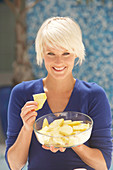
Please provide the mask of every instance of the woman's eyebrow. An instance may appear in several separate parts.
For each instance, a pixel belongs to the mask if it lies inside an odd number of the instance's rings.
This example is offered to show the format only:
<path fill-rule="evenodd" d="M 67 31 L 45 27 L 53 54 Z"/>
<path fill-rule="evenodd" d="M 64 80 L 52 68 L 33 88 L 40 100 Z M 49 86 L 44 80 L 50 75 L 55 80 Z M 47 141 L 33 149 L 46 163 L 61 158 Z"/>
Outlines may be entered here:
<path fill-rule="evenodd" d="M 52 50 L 46 50 L 46 53 L 56 53 Z"/>
<path fill-rule="evenodd" d="M 47 53 L 48 51 L 52 51 L 53 52 L 55 50 L 51 49 L 46 49 Z"/>
<path fill-rule="evenodd" d="M 68 53 L 69 54 L 71 52 L 65 51 L 61 53 L 64 53 L 62 54 Z"/>

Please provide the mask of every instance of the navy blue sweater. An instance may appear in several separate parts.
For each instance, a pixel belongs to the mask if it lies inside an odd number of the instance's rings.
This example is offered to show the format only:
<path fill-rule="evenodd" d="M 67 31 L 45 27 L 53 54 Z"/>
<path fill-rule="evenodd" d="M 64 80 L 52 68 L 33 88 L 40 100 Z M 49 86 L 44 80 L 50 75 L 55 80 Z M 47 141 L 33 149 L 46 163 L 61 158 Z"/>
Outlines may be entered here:
<path fill-rule="evenodd" d="M 68 103 L 64 111 L 76 111 L 84 113 L 88 115 L 93 119 L 94 123 L 91 138 L 84 144 L 92 148 L 96 148 L 100 149 L 105 159 L 108 169 L 110 168 L 111 162 L 112 145 L 111 128 L 112 117 L 111 114 L 109 102 L 103 89 L 95 83 L 89 83 L 76 79 L 76 82 L 70 98 Z M 29 149 L 28 162 L 28 169 L 31 170 L 72 170 L 75 168 L 85 167 L 88 170 L 94 169 L 84 163 L 80 158 L 71 148 L 67 149 L 64 153 L 58 151 L 57 153 L 53 153 L 50 151 L 43 149 L 41 145 L 37 140 L 33 131 L 30 147 Z M 7 157 L 7 152 L 9 148 L 13 145 L 16 140 L 19 133 L 23 125 L 21 117 L 20 118 L 21 109 L 26 102 L 33 100 L 32 94 L 42 93 L 44 92 L 43 85 L 43 78 L 38 80 L 34 80 L 20 83 L 13 88 L 10 98 L 8 110 L 8 125 L 6 145 L 7 145 L 6 149 L 6 153 L 5 157 L 8 164 Z M 39 109 L 37 118 L 38 118 L 44 115 L 52 112 L 48 104 L 47 99 L 42 109 Z"/>

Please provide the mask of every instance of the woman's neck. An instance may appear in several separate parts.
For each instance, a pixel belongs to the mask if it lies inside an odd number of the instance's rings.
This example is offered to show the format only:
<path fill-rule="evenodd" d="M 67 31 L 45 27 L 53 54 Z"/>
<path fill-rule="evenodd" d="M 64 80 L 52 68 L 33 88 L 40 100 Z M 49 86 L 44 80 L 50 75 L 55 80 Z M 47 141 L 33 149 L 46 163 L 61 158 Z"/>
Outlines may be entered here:
<path fill-rule="evenodd" d="M 47 76 L 47 77 L 43 79 L 43 80 L 44 91 L 49 91 L 50 90 L 54 92 L 65 92 L 69 91 L 73 89 L 76 81 L 77 80 L 72 77 L 74 76 L 69 76 L 69 77 L 65 79 L 61 79 L 57 80 L 59 79 L 54 79 L 49 76 Z"/>

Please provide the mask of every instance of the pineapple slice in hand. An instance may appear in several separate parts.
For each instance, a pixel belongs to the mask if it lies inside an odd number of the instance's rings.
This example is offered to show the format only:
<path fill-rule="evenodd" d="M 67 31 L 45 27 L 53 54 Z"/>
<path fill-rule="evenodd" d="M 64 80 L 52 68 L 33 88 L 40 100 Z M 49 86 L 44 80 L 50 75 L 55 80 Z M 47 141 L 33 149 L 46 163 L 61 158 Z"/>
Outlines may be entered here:
<path fill-rule="evenodd" d="M 34 101 L 36 101 L 38 104 L 38 109 L 37 107 L 36 111 L 42 108 L 47 98 L 46 93 L 38 93 L 40 94 L 35 94 L 33 95 Z"/>

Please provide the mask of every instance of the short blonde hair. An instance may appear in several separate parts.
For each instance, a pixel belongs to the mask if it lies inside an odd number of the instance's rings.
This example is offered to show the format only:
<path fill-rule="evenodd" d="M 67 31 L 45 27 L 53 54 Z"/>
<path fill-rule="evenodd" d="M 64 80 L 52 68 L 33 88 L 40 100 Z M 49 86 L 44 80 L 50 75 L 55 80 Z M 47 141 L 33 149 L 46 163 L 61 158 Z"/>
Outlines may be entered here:
<path fill-rule="evenodd" d="M 42 25 L 39 30 L 36 37 L 35 44 L 35 48 L 36 54 L 37 64 L 41 66 L 43 62 L 43 57 L 44 47 L 47 43 L 47 46 L 52 47 L 58 48 L 59 47 L 65 48 L 67 50 L 71 53 L 73 53 L 79 58 L 77 64 L 79 63 L 81 65 L 83 60 L 85 60 L 85 49 L 84 45 L 82 41 L 82 33 L 80 28 L 78 24 L 72 19 L 68 17 L 54 17 L 47 19 Z"/>

